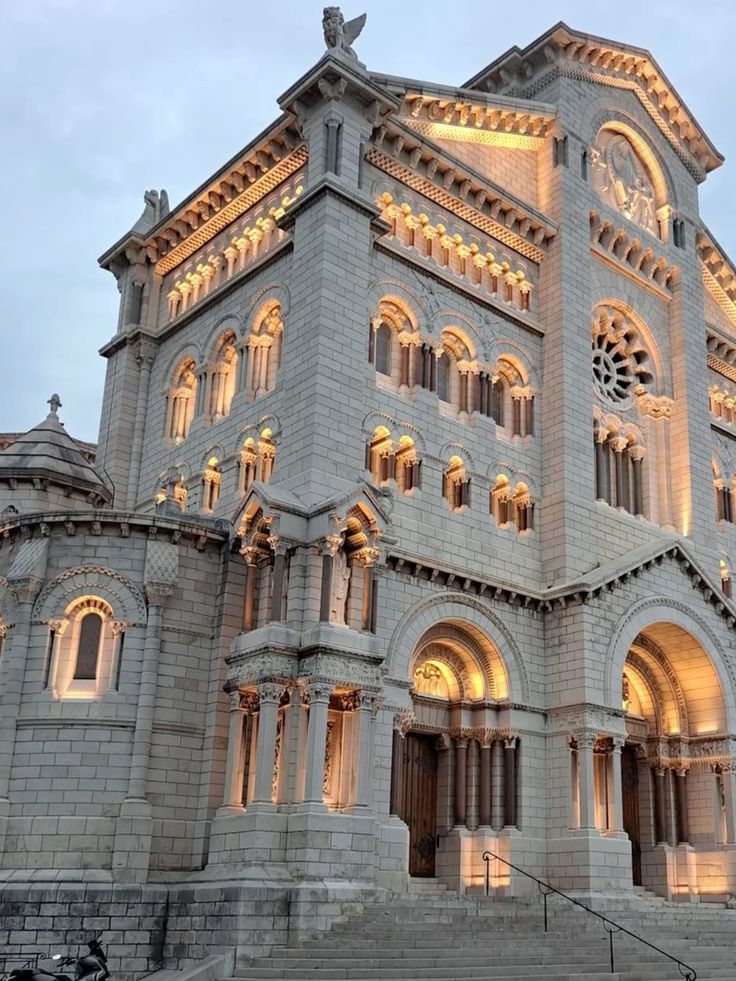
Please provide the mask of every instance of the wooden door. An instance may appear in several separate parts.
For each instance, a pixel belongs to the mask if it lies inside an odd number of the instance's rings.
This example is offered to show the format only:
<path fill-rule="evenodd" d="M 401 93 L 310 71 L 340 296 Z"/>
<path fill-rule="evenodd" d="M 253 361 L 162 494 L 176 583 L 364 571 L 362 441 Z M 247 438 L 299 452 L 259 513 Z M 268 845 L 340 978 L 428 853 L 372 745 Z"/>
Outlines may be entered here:
<path fill-rule="evenodd" d="M 405 738 L 402 765 L 401 819 L 408 825 L 410 835 L 409 872 L 412 877 L 433 877 L 435 872 L 437 789 L 437 763 L 436 736 L 408 733 Z"/>
<path fill-rule="evenodd" d="M 623 826 L 631 842 L 633 883 L 638 886 L 642 886 L 641 848 L 639 802 L 639 768 L 636 755 L 636 747 L 625 745 L 622 751 L 622 785 L 623 807 Z"/>

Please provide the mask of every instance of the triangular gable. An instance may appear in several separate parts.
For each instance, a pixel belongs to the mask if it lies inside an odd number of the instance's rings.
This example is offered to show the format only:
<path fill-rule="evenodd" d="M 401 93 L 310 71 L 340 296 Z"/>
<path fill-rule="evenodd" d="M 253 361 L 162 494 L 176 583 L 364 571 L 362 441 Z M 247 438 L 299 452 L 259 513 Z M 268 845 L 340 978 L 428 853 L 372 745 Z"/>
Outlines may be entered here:
<path fill-rule="evenodd" d="M 523 49 L 514 46 L 466 82 L 464 88 L 478 89 L 504 95 L 526 97 L 538 91 L 546 76 L 564 74 L 620 89 L 627 89 L 634 94 L 693 176 L 699 180 L 722 163 L 723 159 L 649 51 L 570 29 L 566 24 L 560 22 Z"/>

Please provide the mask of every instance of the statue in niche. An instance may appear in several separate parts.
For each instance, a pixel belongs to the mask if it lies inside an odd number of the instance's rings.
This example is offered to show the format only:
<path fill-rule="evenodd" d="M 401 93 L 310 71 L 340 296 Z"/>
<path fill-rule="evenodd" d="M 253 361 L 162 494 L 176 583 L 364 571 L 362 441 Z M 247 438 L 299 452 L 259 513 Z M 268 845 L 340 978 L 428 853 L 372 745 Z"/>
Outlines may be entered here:
<path fill-rule="evenodd" d="M 330 6 L 323 9 L 323 28 L 325 44 L 330 52 L 339 56 L 346 57 L 354 61 L 358 62 L 357 56 L 351 46 L 360 34 L 365 24 L 367 15 L 363 14 L 346 23 L 339 7 Z"/>
<path fill-rule="evenodd" d="M 330 611 L 330 622 L 339 625 L 346 625 L 347 602 L 349 589 L 351 571 L 344 551 L 341 547 L 333 558 L 332 593 Z"/>
<path fill-rule="evenodd" d="M 653 234 L 657 234 L 653 186 L 648 174 L 628 139 L 620 133 L 604 130 L 599 135 L 597 143 L 591 150 L 593 186 L 604 201 L 634 222 Z"/>

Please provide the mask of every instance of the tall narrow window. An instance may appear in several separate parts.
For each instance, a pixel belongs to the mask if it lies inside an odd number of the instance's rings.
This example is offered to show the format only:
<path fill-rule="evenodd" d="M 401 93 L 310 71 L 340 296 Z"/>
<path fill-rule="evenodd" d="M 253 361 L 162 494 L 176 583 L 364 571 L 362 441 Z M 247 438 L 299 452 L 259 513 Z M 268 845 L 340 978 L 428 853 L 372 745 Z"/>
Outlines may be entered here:
<path fill-rule="evenodd" d="M 96 613 L 89 613 L 84 616 L 81 621 L 74 675 L 74 680 L 96 680 L 98 658 L 102 628 L 102 618 Z"/>
<path fill-rule="evenodd" d="M 730 571 L 727 564 L 724 560 L 720 560 L 720 574 L 722 586 L 722 590 L 725 596 L 730 598 L 732 594 Z"/>
<path fill-rule="evenodd" d="M 443 352 L 437 360 L 436 369 L 436 386 L 439 399 L 446 403 L 450 403 L 450 360 L 447 354 Z"/>
<path fill-rule="evenodd" d="M 504 427 L 505 407 L 505 388 L 503 380 L 499 378 L 492 383 L 491 392 L 491 409 L 490 414 L 498 426 Z"/>
<path fill-rule="evenodd" d="M 375 341 L 375 366 L 378 373 L 388 376 L 391 374 L 391 328 L 383 321 L 376 332 Z"/>

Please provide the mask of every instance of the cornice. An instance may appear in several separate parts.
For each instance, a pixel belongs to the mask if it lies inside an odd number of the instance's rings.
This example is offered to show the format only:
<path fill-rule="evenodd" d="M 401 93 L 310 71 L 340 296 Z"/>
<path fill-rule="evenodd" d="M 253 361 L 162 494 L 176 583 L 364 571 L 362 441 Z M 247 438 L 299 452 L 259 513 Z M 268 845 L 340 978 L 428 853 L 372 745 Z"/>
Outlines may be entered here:
<path fill-rule="evenodd" d="M 701 263 L 701 269 L 704 286 L 732 323 L 736 326 L 736 269 L 726 253 L 707 229 L 703 228 L 697 233 L 696 250 Z"/>
<path fill-rule="evenodd" d="M 720 166 L 723 159 L 650 53 L 646 50 L 573 30 L 561 22 L 523 49 L 514 46 L 464 84 L 465 88 L 480 89 L 509 96 L 529 97 L 535 94 L 555 75 L 565 75 L 607 86 L 631 91 L 695 179 L 701 182 L 708 172 Z"/>
<path fill-rule="evenodd" d="M 16 538 L 49 537 L 52 527 L 63 526 L 66 536 L 74 537 L 79 530 L 95 536 L 114 534 L 121 538 L 128 538 L 133 530 L 143 533 L 150 539 L 160 536 L 177 543 L 183 539 L 193 542 L 196 548 L 201 551 L 209 544 L 215 544 L 218 548 L 229 541 L 229 526 L 227 522 L 206 520 L 198 521 L 192 516 L 183 516 L 181 520 L 170 516 L 165 517 L 155 513 L 145 514 L 113 510 L 96 510 L 87 512 L 60 512 L 52 514 L 39 513 L 18 515 L 0 524 L 0 539 Z"/>
<path fill-rule="evenodd" d="M 365 160 L 384 172 L 535 263 L 541 263 L 548 242 L 557 232 L 557 225 L 535 209 L 488 180 L 421 135 L 393 121 L 379 128 L 374 144 L 367 151 Z"/>
<path fill-rule="evenodd" d="M 731 381 L 736 383 L 736 338 L 727 337 L 711 325 L 706 325 L 706 345 L 707 349 L 706 362 L 709 367 Z"/>
<path fill-rule="evenodd" d="M 140 261 L 153 263 L 158 273 L 165 274 L 206 244 L 211 238 L 257 203 L 306 161 L 307 149 L 292 120 L 284 114 L 265 130 L 165 217 L 146 234 L 128 233 L 98 259 L 103 268 L 113 269 L 115 261 L 122 255 L 138 253 Z"/>

